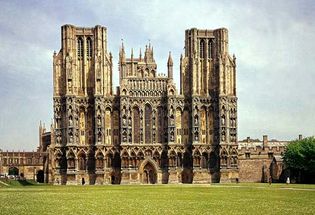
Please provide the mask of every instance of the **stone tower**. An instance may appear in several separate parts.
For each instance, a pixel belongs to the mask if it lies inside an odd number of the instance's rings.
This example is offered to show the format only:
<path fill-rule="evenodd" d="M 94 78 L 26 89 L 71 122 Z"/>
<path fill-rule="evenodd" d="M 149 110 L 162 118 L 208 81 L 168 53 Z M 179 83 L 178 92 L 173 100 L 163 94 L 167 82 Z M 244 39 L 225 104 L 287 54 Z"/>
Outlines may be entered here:
<path fill-rule="evenodd" d="M 185 31 L 185 55 L 180 59 L 181 81 L 181 92 L 190 104 L 191 112 L 192 144 L 207 144 L 211 145 L 213 155 L 209 158 L 215 162 L 210 162 L 210 172 L 213 172 L 214 181 L 229 181 L 238 177 L 237 144 L 237 108 L 236 85 L 236 69 L 235 56 L 231 57 L 228 52 L 228 32 L 225 28 L 213 30 L 202 30 L 194 28 Z M 219 171 L 220 175 L 214 174 Z"/>
<path fill-rule="evenodd" d="M 107 29 L 98 25 L 93 28 L 82 28 L 69 25 L 65 25 L 61 27 L 61 49 L 58 54 L 54 53 L 53 62 L 53 72 L 54 92 L 53 96 L 54 110 L 54 127 L 55 133 L 54 158 L 55 178 L 62 183 L 67 180 L 72 181 L 78 180 L 78 176 L 81 170 L 88 170 L 89 175 L 94 175 L 95 143 L 111 143 L 112 138 L 106 139 L 106 129 L 112 129 L 105 126 L 104 118 L 107 118 L 103 101 L 112 97 L 112 58 L 111 54 L 107 52 Z M 102 103 L 102 108 L 99 104 Z M 87 165 L 87 168 L 83 167 Z"/>

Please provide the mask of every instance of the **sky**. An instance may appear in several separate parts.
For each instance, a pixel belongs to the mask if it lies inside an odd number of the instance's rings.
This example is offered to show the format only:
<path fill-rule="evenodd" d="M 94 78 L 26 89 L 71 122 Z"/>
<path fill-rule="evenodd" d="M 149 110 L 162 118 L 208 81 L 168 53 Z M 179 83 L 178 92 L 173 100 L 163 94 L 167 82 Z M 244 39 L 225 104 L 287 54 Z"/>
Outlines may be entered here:
<path fill-rule="evenodd" d="M 39 140 L 38 127 L 41 120 L 48 130 L 53 117 L 52 94 L 52 53 L 60 50 L 60 36 L 61 26 L 65 24 L 88 27 L 99 25 L 107 26 L 108 36 L 108 46 L 113 55 L 114 65 L 113 71 L 114 87 L 118 85 L 118 54 L 122 38 L 128 55 L 133 47 L 135 55 L 150 41 L 154 48 L 154 56 L 157 63 L 159 73 L 166 73 L 168 52 L 172 52 L 174 64 L 174 75 L 177 87 L 179 87 L 179 59 L 184 47 L 184 31 L 193 27 L 204 29 L 211 29 L 226 27 L 229 31 L 229 45 L 230 55 L 235 54 L 237 59 L 238 132 L 238 140 L 248 137 L 262 139 L 262 135 L 267 134 L 269 139 L 288 140 L 296 139 L 299 135 L 310 136 L 315 134 L 315 92 L 314 88 L 315 78 L 315 2 L 302 0 L 232 1 L 186 1 L 182 0 L 150 1 L 70 1 L 28 1 L 0 0 L 0 150 L 36 150 Z"/>

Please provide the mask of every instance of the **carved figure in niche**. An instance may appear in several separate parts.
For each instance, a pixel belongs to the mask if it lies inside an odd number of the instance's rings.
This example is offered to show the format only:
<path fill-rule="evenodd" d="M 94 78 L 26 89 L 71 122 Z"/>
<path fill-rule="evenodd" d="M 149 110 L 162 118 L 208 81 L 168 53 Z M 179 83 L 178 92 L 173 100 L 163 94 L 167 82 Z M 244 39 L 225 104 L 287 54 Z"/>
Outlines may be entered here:
<path fill-rule="evenodd" d="M 100 126 L 101 126 L 101 117 L 102 116 L 98 115 L 97 120 L 97 125 Z"/>
<path fill-rule="evenodd" d="M 72 126 L 73 124 L 72 116 L 70 116 L 69 119 L 69 126 Z"/>
<path fill-rule="evenodd" d="M 195 141 L 198 141 L 198 133 L 195 133 Z"/>
<path fill-rule="evenodd" d="M 98 106 L 96 113 L 97 116 L 101 115 L 100 114 L 100 107 Z"/>
<path fill-rule="evenodd" d="M 72 106 L 69 106 L 68 111 L 68 115 L 71 115 L 72 113 Z"/>
<path fill-rule="evenodd" d="M 122 120 L 123 124 L 123 126 L 126 126 L 127 125 L 126 116 L 123 116 Z"/>
<path fill-rule="evenodd" d="M 225 136 L 225 132 L 223 131 L 222 130 L 221 136 L 221 140 L 224 141 L 226 140 Z"/>
<path fill-rule="evenodd" d="M 132 126 L 132 121 L 131 117 L 129 117 L 128 124 L 130 126 Z"/>
<path fill-rule="evenodd" d="M 69 142 L 72 143 L 73 141 L 73 134 L 70 130 L 69 135 Z"/>
<path fill-rule="evenodd" d="M 170 141 L 172 141 L 173 143 L 174 139 L 174 132 L 171 132 L 170 135 Z"/>
<path fill-rule="evenodd" d="M 125 106 L 122 110 L 122 115 L 125 115 L 126 113 L 126 111 Z"/>
<path fill-rule="evenodd" d="M 194 122 L 194 123 L 197 127 L 198 123 L 198 117 L 199 116 L 195 115 Z"/>
<path fill-rule="evenodd" d="M 235 139 L 233 135 L 231 135 L 230 140 L 233 142 Z"/>
<path fill-rule="evenodd" d="M 68 89 L 69 93 L 72 93 L 72 81 L 70 80 L 68 80 Z"/>
<path fill-rule="evenodd" d="M 225 125 L 225 115 L 222 115 L 221 118 L 221 124 L 224 125 Z"/>
<path fill-rule="evenodd" d="M 77 138 L 79 137 L 79 129 L 76 129 L 75 132 L 76 139 Z"/>
<path fill-rule="evenodd" d="M 102 136 L 101 132 L 98 132 L 98 142 L 101 142 L 101 138 Z"/>

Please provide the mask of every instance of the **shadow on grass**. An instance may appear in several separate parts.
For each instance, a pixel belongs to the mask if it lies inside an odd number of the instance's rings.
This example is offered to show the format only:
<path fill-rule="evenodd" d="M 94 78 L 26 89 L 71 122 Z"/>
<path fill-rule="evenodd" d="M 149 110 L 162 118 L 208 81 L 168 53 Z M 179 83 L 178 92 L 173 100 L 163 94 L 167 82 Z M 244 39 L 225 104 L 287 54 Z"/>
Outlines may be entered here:
<path fill-rule="evenodd" d="M 12 187 L 27 186 L 34 186 L 38 185 L 37 182 L 36 182 L 32 180 L 22 180 L 6 179 L 1 179 L 0 181 L 2 182 L 1 185 L 6 186 Z"/>
<path fill-rule="evenodd" d="M 29 181 L 25 180 L 17 180 L 18 183 L 22 186 L 31 186 L 35 185 L 35 184 Z"/>

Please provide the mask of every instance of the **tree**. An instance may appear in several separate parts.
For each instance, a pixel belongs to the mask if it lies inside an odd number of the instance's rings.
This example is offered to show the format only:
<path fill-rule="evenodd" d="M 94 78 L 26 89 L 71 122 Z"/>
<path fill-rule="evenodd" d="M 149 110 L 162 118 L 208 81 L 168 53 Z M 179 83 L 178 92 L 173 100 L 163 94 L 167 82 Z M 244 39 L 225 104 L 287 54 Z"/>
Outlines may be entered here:
<path fill-rule="evenodd" d="M 284 161 L 286 165 L 286 167 L 290 169 L 292 174 L 297 177 L 298 182 L 310 182 L 314 183 L 315 169 L 315 137 L 309 137 L 301 140 L 295 140 L 289 143 L 284 154 Z"/>

